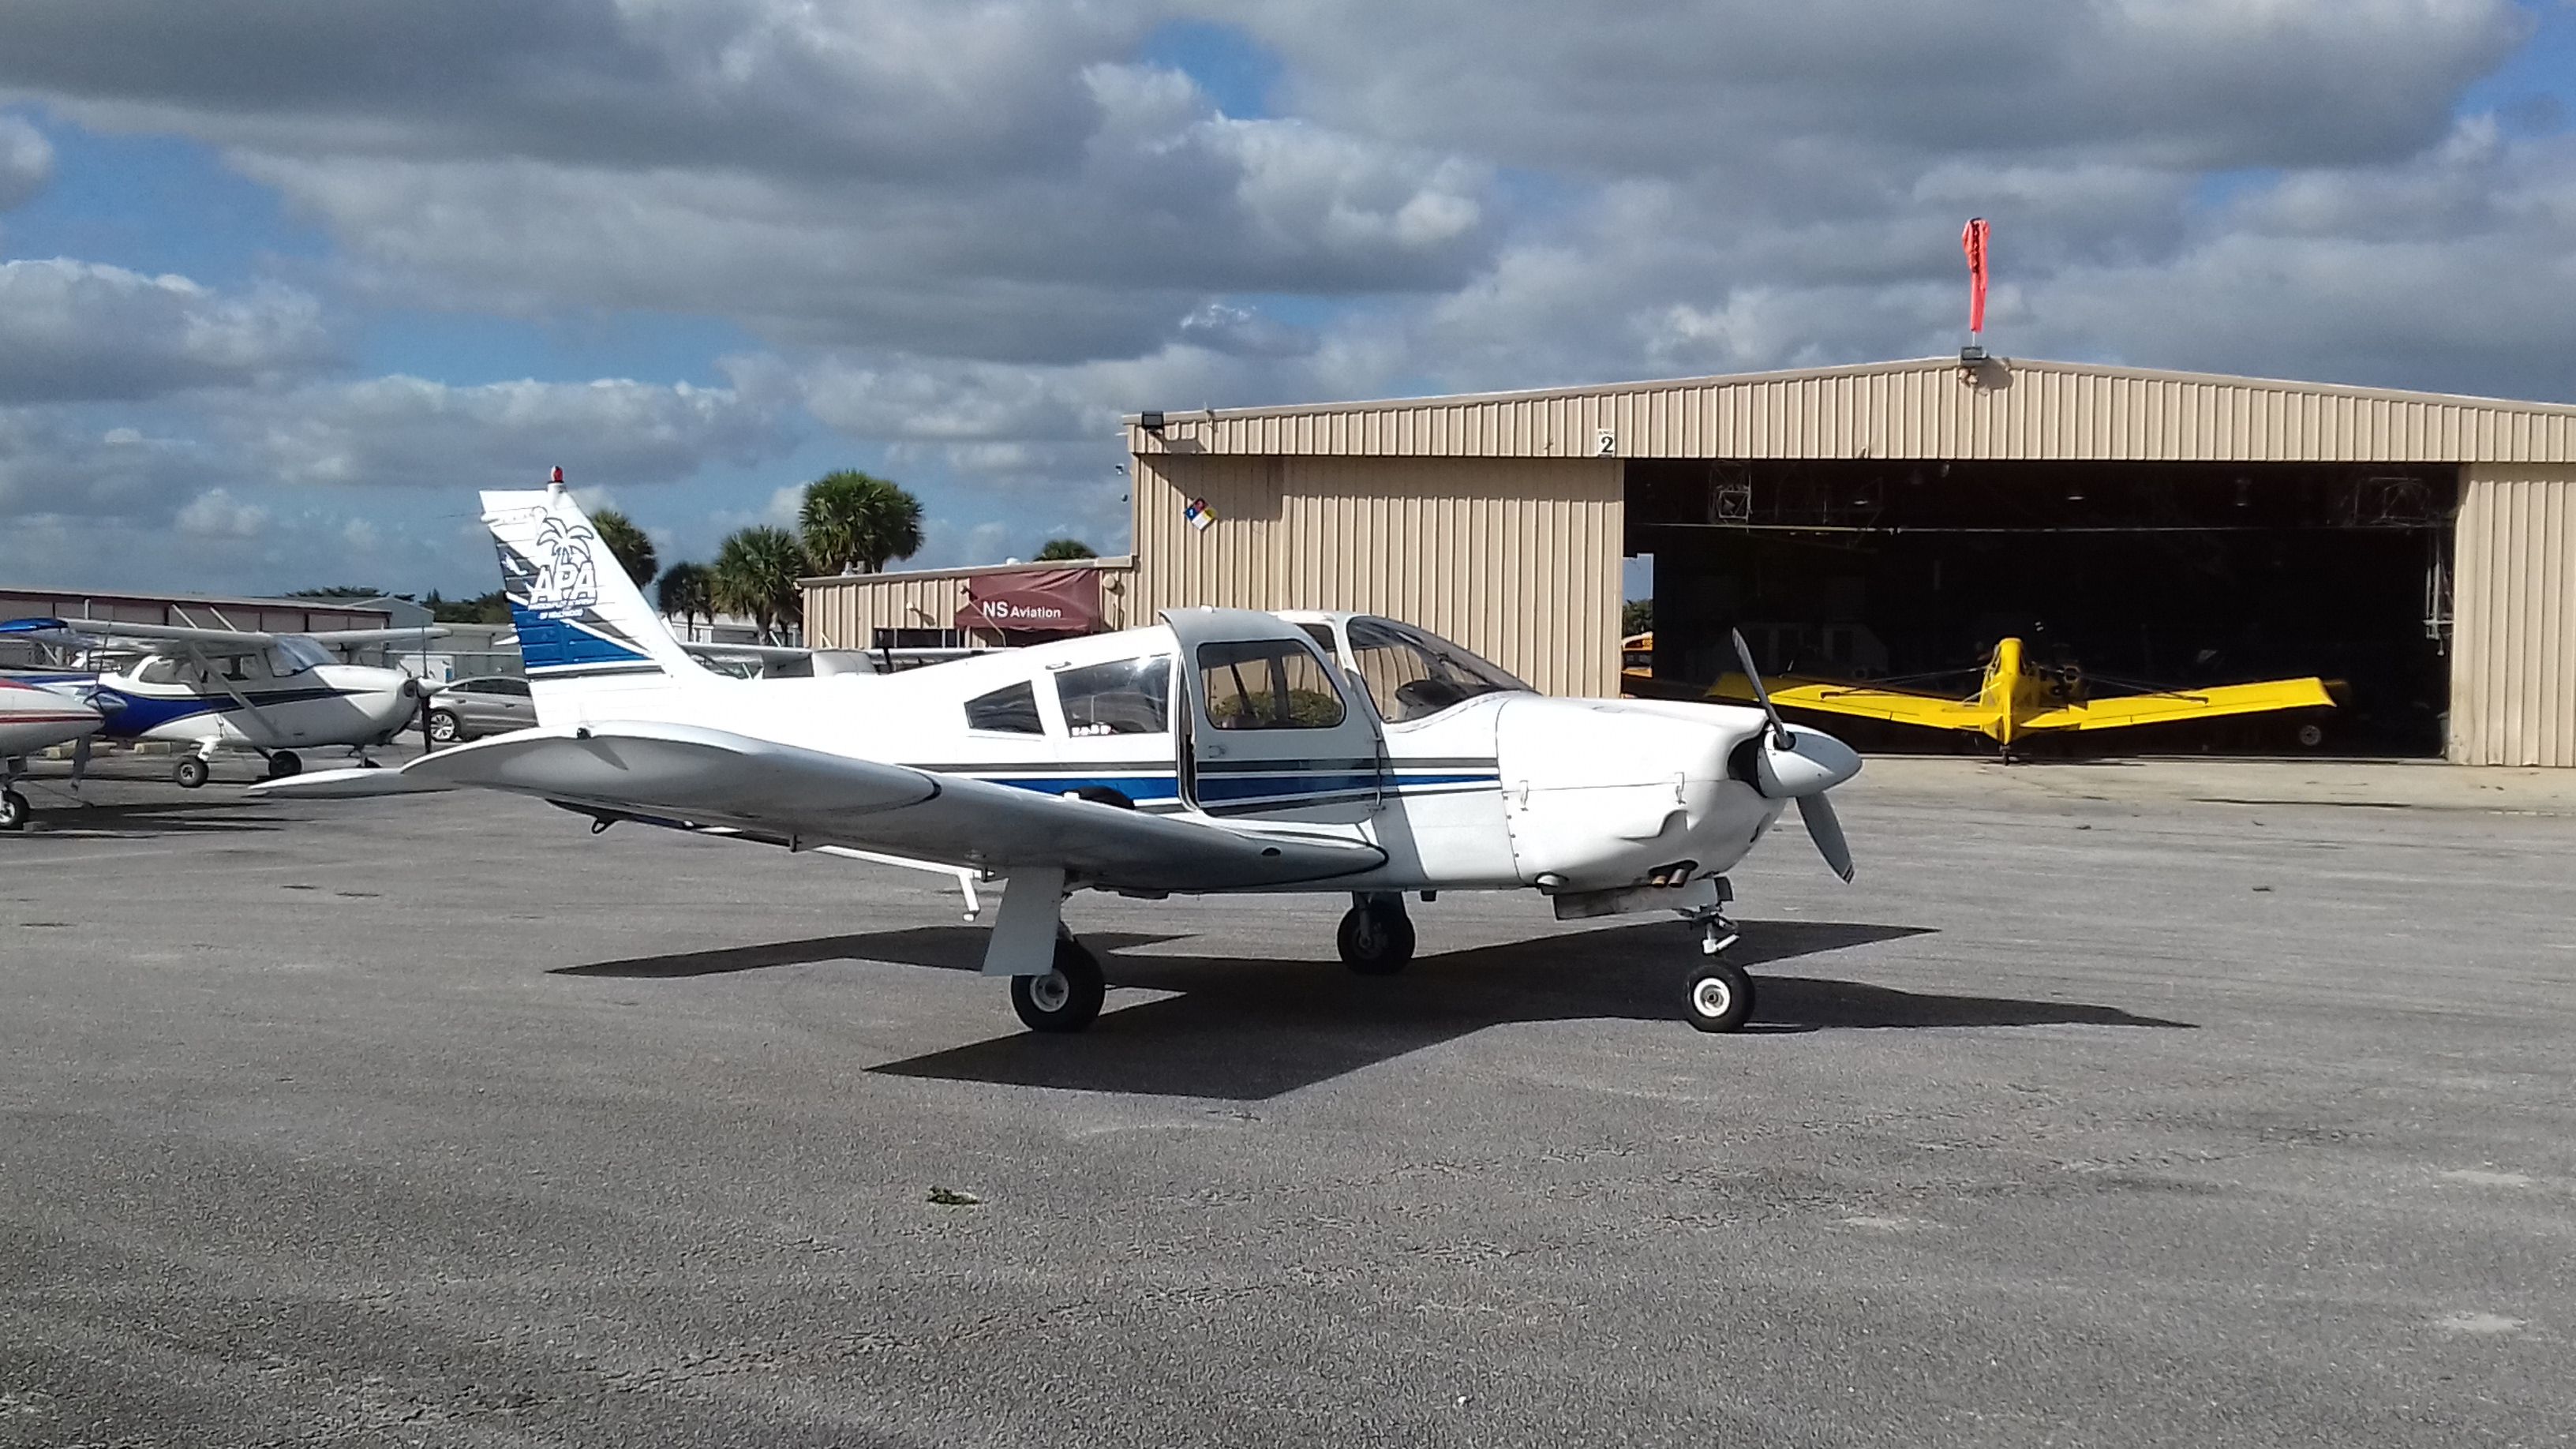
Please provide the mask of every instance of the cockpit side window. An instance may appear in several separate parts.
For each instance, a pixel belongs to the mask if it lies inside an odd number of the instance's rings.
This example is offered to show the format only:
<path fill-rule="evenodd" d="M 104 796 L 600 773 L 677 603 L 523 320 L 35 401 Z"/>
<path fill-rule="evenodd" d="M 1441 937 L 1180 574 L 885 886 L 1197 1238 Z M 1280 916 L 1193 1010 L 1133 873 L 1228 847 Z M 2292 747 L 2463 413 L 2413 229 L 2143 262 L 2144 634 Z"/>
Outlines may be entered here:
<path fill-rule="evenodd" d="M 1059 701 L 1069 734 L 1076 737 L 1166 733 L 1169 728 L 1169 701 L 1171 685 L 1171 656 L 1155 656 L 1060 670 L 1054 674 Z"/>
<path fill-rule="evenodd" d="M 1347 716 L 1340 696 L 1323 664 L 1308 647 L 1285 639 L 1206 642 L 1198 647 L 1197 660 L 1209 723 L 1220 730 L 1293 729 L 1329 728 L 1341 725 Z"/>
<path fill-rule="evenodd" d="M 332 656 L 318 642 L 305 638 L 290 636 L 277 639 L 266 652 L 270 675 L 280 678 L 289 677 L 332 662 Z"/>
<path fill-rule="evenodd" d="M 1384 619 L 1352 618 L 1346 626 L 1352 656 L 1373 703 L 1387 722 L 1401 723 L 1425 717 L 1485 693 L 1528 690 L 1527 685 L 1469 651 L 1439 637 Z"/>
<path fill-rule="evenodd" d="M 183 677 L 181 661 L 174 657 L 163 655 L 147 658 L 137 672 L 136 679 L 141 684 L 163 685 L 180 683 Z"/>
<path fill-rule="evenodd" d="M 1018 734 L 1043 734 L 1043 724 L 1037 708 L 1033 686 L 1026 681 L 968 700 L 964 707 L 968 729 Z"/>

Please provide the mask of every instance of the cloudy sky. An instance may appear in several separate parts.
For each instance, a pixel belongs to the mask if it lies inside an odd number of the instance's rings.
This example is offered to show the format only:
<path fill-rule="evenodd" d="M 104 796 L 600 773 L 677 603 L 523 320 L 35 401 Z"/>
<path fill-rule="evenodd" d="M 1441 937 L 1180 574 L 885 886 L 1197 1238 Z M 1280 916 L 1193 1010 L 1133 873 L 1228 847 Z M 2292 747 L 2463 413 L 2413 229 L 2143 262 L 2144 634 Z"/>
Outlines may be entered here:
<path fill-rule="evenodd" d="M 339 582 L 478 593 L 492 583 L 470 491 L 539 480 L 552 464 L 633 514 L 672 557 L 703 556 L 729 527 L 781 516 L 799 482 L 841 465 L 898 477 L 929 503 L 928 565 L 999 560 L 1061 532 L 1124 548 L 1121 412 L 1612 380 L 1933 355 L 1964 340 L 1963 218 L 1992 218 L 1997 276 L 1987 341 L 2003 353 L 2576 400 L 2576 10 L 2565 0 L 1648 0 L 1571 9 L 1553 0 L 1267 0 L 1259 6 L 1108 0 L 13 0 L 0 15 L 0 583 L 260 591 Z"/>

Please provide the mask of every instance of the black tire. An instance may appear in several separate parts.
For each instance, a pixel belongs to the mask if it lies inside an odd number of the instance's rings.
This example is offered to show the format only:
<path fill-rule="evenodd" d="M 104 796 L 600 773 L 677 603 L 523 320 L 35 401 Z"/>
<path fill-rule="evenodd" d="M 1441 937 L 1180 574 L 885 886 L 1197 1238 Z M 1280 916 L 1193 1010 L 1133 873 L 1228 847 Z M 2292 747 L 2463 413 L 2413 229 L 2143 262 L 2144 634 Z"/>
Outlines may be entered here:
<path fill-rule="evenodd" d="M 26 829 L 32 817 L 32 806 L 25 796 L 14 790 L 0 790 L 0 830 L 19 831 Z"/>
<path fill-rule="evenodd" d="M 177 785 L 184 789 L 194 790 L 206 784 L 211 777 L 210 767 L 202 757 L 191 755 L 180 759 L 173 768 L 172 778 Z"/>
<path fill-rule="evenodd" d="M 1097 958 L 1077 941 L 1060 938 L 1055 945 L 1053 970 L 1041 976 L 1016 976 L 1010 981 L 1013 1008 L 1027 1027 L 1037 1032 L 1068 1033 L 1083 1030 L 1097 1018 L 1105 996 L 1105 980 Z"/>
<path fill-rule="evenodd" d="M 1683 1003 L 1685 1019 L 1700 1031 L 1716 1033 L 1736 1031 L 1752 1017 L 1757 997 L 1752 979 L 1740 968 L 1722 959 L 1711 959 L 1692 971 L 1687 981 Z"/>
<path fill-rule="evenodd" d="M 1372 976 L 1389 976 L 1401 971 L 1414 955 L 1417 935 L 1406 913 L 1401 908 L 1375 904 L 1354 906 L 1342 917 L 1337 933 L 1337 948 L 1344 963 L 1355 973 Z"/>
<path fill-rule="evenodd" d="M 292 751 L 276 751 L 268 757 L 267 778 L 274 779 L 288 778 L 300 773 L 302 763 L 298 754 Z"/>
<path fill-rule="evenodd" d="M 434 709 L 427 712 L 425 728 L 427 739 L 434 744 L 453 743 L 463 738 L 459 717 L 452 711 L 444 709 Z"/>
<path fill-rule="evenodd" d="M 2297 727 L 2295 734 L 2296 741 L 2302 748 L 2316 749 L 2323 744 L 2325 735 L 2322 726 L 2314 722 L 2306 722 Z"/>

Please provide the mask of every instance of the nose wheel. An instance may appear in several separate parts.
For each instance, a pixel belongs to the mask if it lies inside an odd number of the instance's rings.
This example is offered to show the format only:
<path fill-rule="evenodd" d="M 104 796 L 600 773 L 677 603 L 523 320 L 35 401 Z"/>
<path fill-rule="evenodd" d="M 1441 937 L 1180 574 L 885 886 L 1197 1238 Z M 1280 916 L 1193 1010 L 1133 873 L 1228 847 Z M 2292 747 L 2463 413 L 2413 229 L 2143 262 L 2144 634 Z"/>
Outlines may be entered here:
<path fill-rule="evenodd" d="M 1686 977 L 1683 1016 L 1699 1031 L 1714 1033 L 1734 1032 L 1750 1020 L 1757 1000 L 1753 981 L 1742 968 L 1725 959 L 1722 953 L 1740 938 L 1734 922 L 1724 914 L 1723 904 L 1732 894 L 1721 885 L 1720 905 L 1688 913 L 1693 923 L 1700 927 L 1702 962 Z"/>
<path fill-rule="evenodd" d="M 1733 1032 L 1745 1024 L 1751 1017 L 1755 1003 L 1755 987 L 1750 977 L 1739 967 L 1721 958 L 1710 958 L 1690 973 L 1685 985 L 1684 1017 L 1699 1031 L 1714 1033 Z"/>

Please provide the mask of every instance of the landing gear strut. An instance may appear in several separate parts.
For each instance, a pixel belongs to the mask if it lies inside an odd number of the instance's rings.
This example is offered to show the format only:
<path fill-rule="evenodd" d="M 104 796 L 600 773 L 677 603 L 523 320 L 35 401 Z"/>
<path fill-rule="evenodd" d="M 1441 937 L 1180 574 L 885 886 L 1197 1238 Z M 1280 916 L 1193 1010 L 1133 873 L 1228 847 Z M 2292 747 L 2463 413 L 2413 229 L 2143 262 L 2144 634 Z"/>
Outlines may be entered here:
<path fill-rule="evenodd" d="M 1379 976 L 1396 974 L 1411 959 L 1416 945 L 1416 934 L 1398 894 L 1382 893 L 1354 893 L 1354 904 L 1341 920 L 1337 933 L 1337 945 L 1342 961 L 1357 974 Z"/>
<path fill-rule="evenodd" d="M 1684 1017 L 1699 1031 L 1715 1033 L 1736 1031 L 1752 1017 L 1756 1001 L 1754 982 L 1745 972 L 1722 954 L 1740 938 L 1736 925 L 1725 913 L 1725 904 L 1733 898 L 1730 885 L 1719 878 L 1717 903 L 1686 911 L 1687 918 L 1701 930 L 1703 962 L 1687 975 L 1684 996 Z"/>

